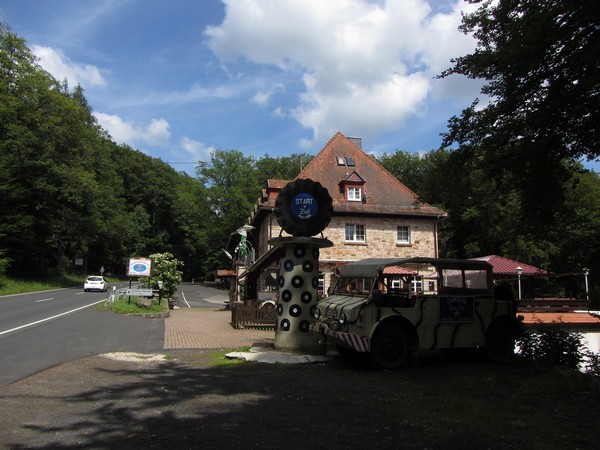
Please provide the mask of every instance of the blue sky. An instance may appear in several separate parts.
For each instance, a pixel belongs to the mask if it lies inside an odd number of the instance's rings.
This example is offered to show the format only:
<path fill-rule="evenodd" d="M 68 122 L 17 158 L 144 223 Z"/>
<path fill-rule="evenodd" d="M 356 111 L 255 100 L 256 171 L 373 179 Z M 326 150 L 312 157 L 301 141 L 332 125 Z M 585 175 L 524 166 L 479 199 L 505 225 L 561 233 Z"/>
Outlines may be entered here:
<path fill-rule="evenodd" d="M 461 9 L 471 7 L 460 0 L 133 0 L 0 0 L 0 21 L 8 25 L 40 59 L 40 64 L 59 80 L 67 79 L 70 86 L 81 85 L 98 121 L 115 140 L 171 163 L 173 167 L 193 175 L 196 162 L 209 160 L 212 149 L 236 149 L 248 156 L 284 156 L 300 152 L 316 154 L 338 130 L 348 136 L 362 137 L 365 152 L 380 154 L 403 150 L 421 153 L 438 147 L 448 119 L 470 104 L 479 94 L 480 82 L 457 76 L 438 81 L 434 77 L 451 64 L 450 59 L 474 50 L 475 40 L 458 32 Z"/>

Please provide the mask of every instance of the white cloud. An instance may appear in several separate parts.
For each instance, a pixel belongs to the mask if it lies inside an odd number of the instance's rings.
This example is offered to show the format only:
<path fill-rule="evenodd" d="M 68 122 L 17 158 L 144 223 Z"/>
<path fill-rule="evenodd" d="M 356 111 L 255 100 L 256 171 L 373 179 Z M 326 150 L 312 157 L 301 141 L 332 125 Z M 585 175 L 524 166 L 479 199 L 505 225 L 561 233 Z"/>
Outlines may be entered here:
<path fill-rule="evenodd" d="M 67 78 L 70 87 L 76 86 L 78 84 L 85 88 L 90 87 L 104 86 L 106 82 L 99 68 L 93 65 L 76 63 L 70 60 L 61 50 L 37 45 L 32 45 L 32 51 L 39 59 L 40 65 L 51 74 L 60 82 Z"/>
<path fill-rule="evenodd" d="M 457 30 L 465 4 L 460 0 L 454 0 L 439 12 L 433 12 L 426 0 L 391 0 L 375 3 L 362 0 L 234 0 L 225 0 L 226 14 L 221 25 L 205 29 L 209 47 L 225 66 L 233 66 L 239 62 L 248 61 L 277 68 L 283 78 L 300 77 L 305 87 L 297 105 L 286 112 L 314 132 L 312 142 L 322 142 L 338 131 L 370 137 L 399 128 L 406 119 L 422 112 L 429 98 L 460 98 L 463 90 L 467 90 L 472 98 L 473 84 L 433 79 L 436 75 L 451 65 L 450 59 L 470 52 L 475 47 L 475 41 Z M 259 91 L 252 100 L 261 105 L 274 100 L 269 91 Z"/>
<path fill-rule="evenodd" d="M 252 101 L 256 104 L 260 106 L 264 106 L 268 104 L 271 98 L 276 92 L 280 91 L 284 91 L 283 83 L 276 83 L 271 89 L 267 90 L 260 90 L 253 96 Z"/>
<path fill-rule="evenodd" d="M 164 119 L 152 119 L 147 125 L 141 126 L 136 126 L 132 123 L 126 122 L 120 117 L 116 115 L 112 115 L 96 112 L 94 114 L 101 126 L 108 131 L 114 140 L 118 143 L 123 143 L 134 147 L 138 144 L 143 143 L 148 145 L 166 147 L 169 143 L 171 135 L 169 123 Z"/>
<path fill-rule="evenodd" d="M 211 153 L 216 149 L 213 147 L 207 147 L 204 143 L 187 137 L 183 137 L 180 141 L 180 145 L 183 150 L 195 161 L 206 161 L 210 160 Z"/>

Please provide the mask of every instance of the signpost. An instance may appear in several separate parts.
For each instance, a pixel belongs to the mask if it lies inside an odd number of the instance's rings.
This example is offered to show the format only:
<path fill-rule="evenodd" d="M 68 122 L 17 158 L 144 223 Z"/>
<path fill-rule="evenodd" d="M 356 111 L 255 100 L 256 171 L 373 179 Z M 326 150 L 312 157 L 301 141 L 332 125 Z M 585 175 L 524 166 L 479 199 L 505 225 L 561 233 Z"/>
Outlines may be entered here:
<path fill-rule="evenodd" d="M 134 288 L 128 288 L 126 291 L 126 295 L 131 296 L 146 297 L 150 297 L 154 294 L 153 293 L 152 289 Z"/>
<path fill-rule="evenodd" d="M 152 275 L 153 269 L 153 262 L 152 258 L 142 257 L 133 257 L 128 259 L 127 271 L 127 275 L 130 279 L 129 288 L 127 291 L 128 299 L 129 304 L 131 300 L 131 296 L 152 296 L 152 289 L 131 289 L 131 278 L 148 277 L 149 279 Z"/>

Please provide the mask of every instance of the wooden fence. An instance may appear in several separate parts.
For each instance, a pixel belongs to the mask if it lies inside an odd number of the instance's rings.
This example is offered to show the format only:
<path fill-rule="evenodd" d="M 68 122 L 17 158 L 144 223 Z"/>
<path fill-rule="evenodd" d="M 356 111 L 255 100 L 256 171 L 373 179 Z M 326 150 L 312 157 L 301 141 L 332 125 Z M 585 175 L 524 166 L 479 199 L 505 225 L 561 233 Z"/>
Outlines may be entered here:
<path fill-rule="evenodd" d="M 231 306 L 231 323 L 234 328 L 248 328 L 271 329 L 275 328 L 277 317 L 277 311 L 275 307 L 271 306 L 266 306 L 261 308 L 255 303 L 248 302 L 247 304 L 240 302 L 234 302 Z"/>

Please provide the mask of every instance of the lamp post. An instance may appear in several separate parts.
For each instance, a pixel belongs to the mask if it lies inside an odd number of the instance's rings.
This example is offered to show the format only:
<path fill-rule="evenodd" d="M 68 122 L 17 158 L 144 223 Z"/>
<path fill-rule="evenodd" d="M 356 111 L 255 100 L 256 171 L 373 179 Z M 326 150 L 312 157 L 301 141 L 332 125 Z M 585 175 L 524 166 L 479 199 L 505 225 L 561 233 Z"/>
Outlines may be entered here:
<path fill-rule="evenodd" d="M 517 266 L 516 269 L 516 271 L 518 279 L 518 299 L 520 300 L 522 299 L 521 282 L 521 275 L 523 271 L 523 268 L 519 266 Z"/>
<path fill-rule="evenodd" d="M 589 300 L 589 288 L 588 281 L 589 269 L 586 267 L 583 268 L 583 273 L 585 281 L 585 286 L 586 300 L 590 301 Z"/>

